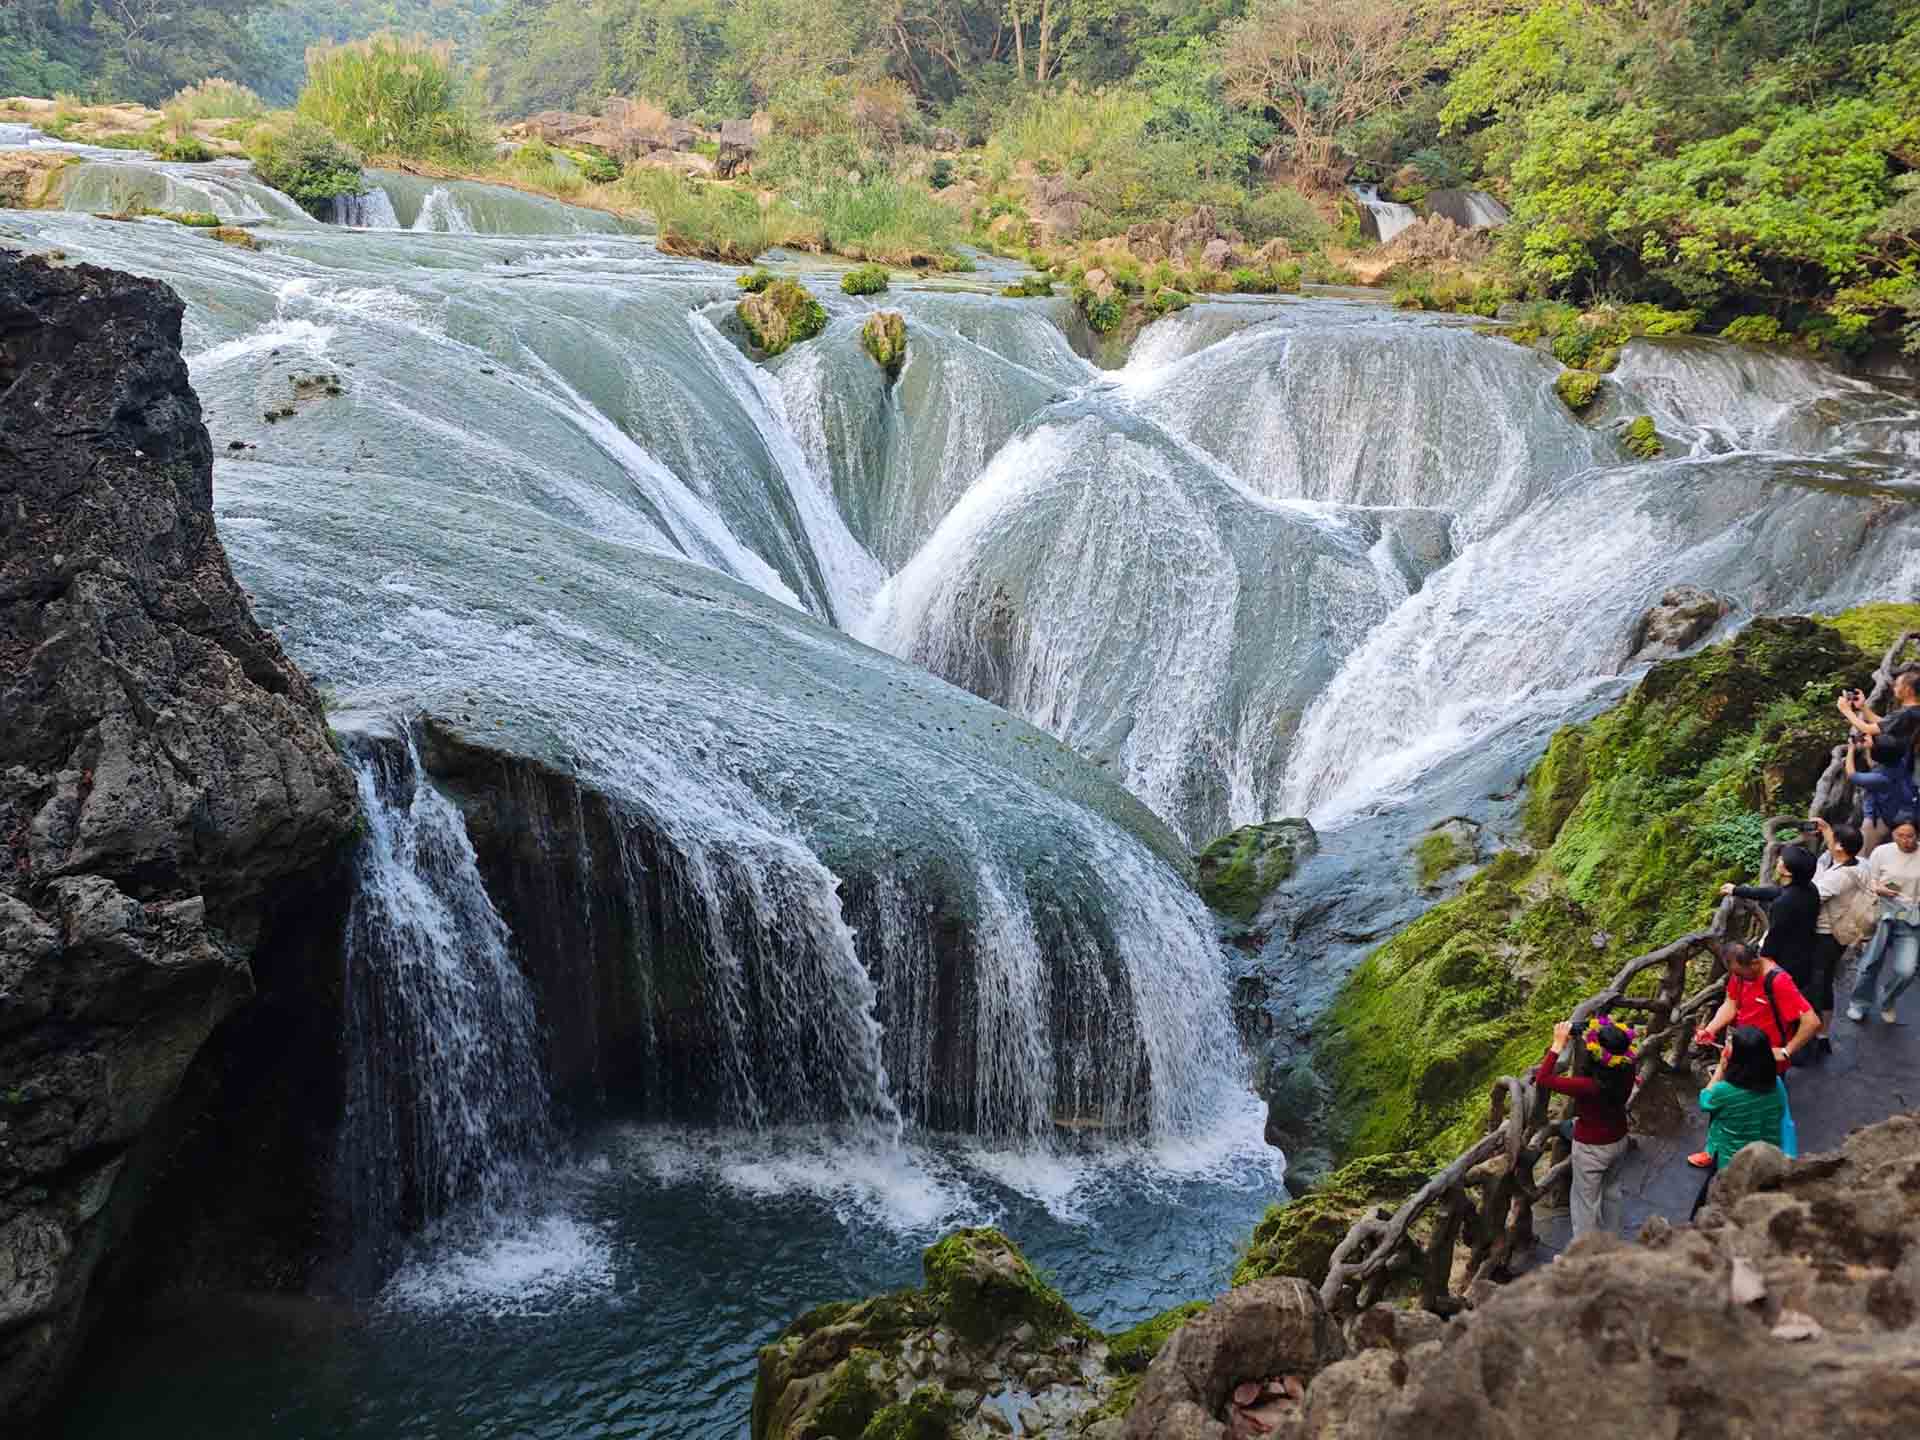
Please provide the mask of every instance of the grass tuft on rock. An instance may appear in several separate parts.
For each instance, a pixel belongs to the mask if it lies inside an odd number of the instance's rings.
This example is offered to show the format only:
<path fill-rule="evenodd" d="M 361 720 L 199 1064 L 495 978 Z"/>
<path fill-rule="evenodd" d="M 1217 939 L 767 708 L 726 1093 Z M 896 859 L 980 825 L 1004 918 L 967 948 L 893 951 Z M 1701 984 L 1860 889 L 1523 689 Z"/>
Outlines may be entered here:
<path fill-rule="evenodd" d="M 1622 433 L 1622 442 L 1629 453 L 1642 460 L 1649 460 L 1657 458 L 1664 454 L 1664 446 L 1650 416 L 1643 415 L 1631 421 Z"/>
<path fill-rule="evenodd" d="M 1040 1280 L 1017 1247 L 999 1231 L 988 1227 L 971 1227 L 953 1233 L 922 1252 L 927 1294 L 957 1335 L 979 1344 L 1028 1323 L 1042 1342 L 1084 1325 L 1057 1290 Z"/>
<path fill-rule="evenodd" d="M 1582 413 L 1590 407 L 1598 396 L 1603 381 L 1600 375 L 1584 369 L 1565 369 L 1556 378 L 1554 384 L 1555 393 L 1570 410 L 1577 414 Z"/>
<path fill-rule="evenodd" d="M 311 214 L 324 219 L 336 198 L 364 193 L 361 152 L 310 119 L 288 115 L 258 125 L 248 134 L 247 149 L 258 179 L 288 196 Z"/>
<path fill-rule="evenodd" d="M 1209 1302 L 1196 1300 L 1177 1305 L 1126 1330 L 1108 1337 L 1107 1368 L 1118 1373 L 1137 1374 L 1143 1372 L 1176 1331 L 1189 1320 L 1209 1309 Z"/>
<path fill-rule="evenodd" d="M 1203 900 L 1217 912 L 1244 923 L 1251 923 L 1268 894 L 1292 876 L 1299 864 L 1318 850 L 1318 840 L 1309 823 L 1302 819 L 1284 819 L 1243 827 L 1211 842 L 1195 857 L 1197 887 Z"/>
<path fill-rule="evenodd" d="M 1053 292 L 1053 284 L 1051 276 L 1035 273 L 1026 276 L 1018 281 L 1003 287 L 1001 294 L 1008 298 L 1029 298 L 1051 296 Z"/>
<path fill-rule="evenodd" d="M 906 323 L 902 314 L 896 311 L 884 311 L 868 316 L 861 328 L 861 343 L 863 348 L 887 374 L 890 380 L 898 375 L 906 355 Z"/>
<path fill-rule="evenodd" d="M 889 273 L 885 266 L 874 264 L 857 266 L 843 275 L 839 284 L 842 291 L 851 296 L 863 296 L 881 293 L 889 289 Z"/>
<path fill-rule="evenodd" d="M 827 324 L 827 313 L 812 294 L 794 280 L 779 279 L 739 301 L 736 310 L 756 346 L 770 358 L 820 334 Z"/>

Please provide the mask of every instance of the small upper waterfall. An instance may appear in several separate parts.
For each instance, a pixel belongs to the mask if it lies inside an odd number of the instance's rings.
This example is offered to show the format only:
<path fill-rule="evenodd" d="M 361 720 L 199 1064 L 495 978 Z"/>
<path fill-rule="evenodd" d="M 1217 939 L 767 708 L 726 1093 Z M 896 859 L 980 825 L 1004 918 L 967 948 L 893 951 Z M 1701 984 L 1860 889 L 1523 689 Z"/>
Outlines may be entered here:
<path fill-rule="evenodd" d="M 398 230 L 401 226 L 390 197 L 384 188 L 376 185 L 361 194 L 336 197 L 333 203 L 332 223 L 354 228 Z"/>
<path fill-rule="evenodd" d="M 540 1028 L 532 993 L 512 954 L 512 936 L 487 894 L 461 815 L 423 776 L 411 737 L 402 731 L 353 737 L 349 751 L 365 821 L 344 956 L 348 1110 L 341 1131 L 340 1174 L 355 1242 L 376 1248 L 464 1202 L 496 1210 L 517 1198 L 525 1162 L 540 1156 L 549 1139 L 549 1105 Z"/>
<path fill-rule="evenodd" d="M 1380 198 L 1377 185 L 1368 183 L 1349 186 L 1351 193 L 1368 212 L 1378 239 L 1383 244 L 1391 241 L 1395 236 L 1418 218 L 1412 207 Z"/>

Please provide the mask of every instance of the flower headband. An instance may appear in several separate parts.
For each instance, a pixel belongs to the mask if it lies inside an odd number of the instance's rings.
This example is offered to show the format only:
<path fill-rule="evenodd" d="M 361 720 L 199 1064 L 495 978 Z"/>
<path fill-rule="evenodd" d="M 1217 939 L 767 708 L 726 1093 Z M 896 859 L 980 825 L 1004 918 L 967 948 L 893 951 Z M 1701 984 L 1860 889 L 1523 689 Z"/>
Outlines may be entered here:
<path fill-rule="evenodd" d="M 1634 1027 L 1614 1021 L 1610 1016 L 1598 1015 L 1588 1021 L 1583 1038 L 1585 1047 L 1591 1058 L 1603 1066 L 1614 1067 L 1636 1063 L 1638 1058 L 1637 1045 L 1639 1033 Z M 1624 1034 L 1628 1042 L 1626 1049 L 1617 1054 L 1605 1049 L 1599 1042 L 1599 1033 L 1610 1025 Z"/>

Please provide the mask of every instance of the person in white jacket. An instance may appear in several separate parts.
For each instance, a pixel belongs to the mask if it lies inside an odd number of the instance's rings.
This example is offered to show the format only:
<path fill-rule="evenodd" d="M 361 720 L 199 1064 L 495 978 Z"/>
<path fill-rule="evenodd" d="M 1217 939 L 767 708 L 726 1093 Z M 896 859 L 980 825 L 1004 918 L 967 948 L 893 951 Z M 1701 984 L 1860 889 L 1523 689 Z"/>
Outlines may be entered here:
<path fill-rule="evenodd" d="M 1807 998 L 1820 1014 L 1823 1030 L 1812 1051 L 1817 1059 L 1832 1054 L 1831 1029 L 1835 1000 L 1835 987 L 1846 950 L 1872 936 L 1878 920 L 1878 900 L 1871 887 L 1869 867 L 1858 858 L 1863 843 L 1860 829 L 1848 823 L 1833 826 L 1823 820 L 1816 822 L 1824 847 L 1813 882 L 1822 899 L 1816 930 L 1816 942 Z"/>

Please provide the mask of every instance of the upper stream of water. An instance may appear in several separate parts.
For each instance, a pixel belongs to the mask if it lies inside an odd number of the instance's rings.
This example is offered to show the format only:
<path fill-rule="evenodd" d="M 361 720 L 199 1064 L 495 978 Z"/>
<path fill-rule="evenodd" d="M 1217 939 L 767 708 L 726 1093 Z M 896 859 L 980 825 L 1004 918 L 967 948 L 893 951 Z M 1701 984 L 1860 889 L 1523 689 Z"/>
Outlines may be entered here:
<path fill-rule="evenodd" d="M 113 157 L 76 167 L 64 212 L 0 212 L 0 239 L 165 279 L 186 299 L 185 346 L 214 440 L 220 535 L 263 620 L 339 703 L 387 717 L 429 712 L 470 739 L 571 775 L 663 837 L 693 908 L 713 1031 L 717 1126 L 618 1113 L 567 1141 L 544 1134 L 533 1012 L 455 809 L 408 763 L 355 752 L 371 820 L 356 927 L 368 964 L 420 976 L 434 1036 L 487 1034 L 490 1049 L 435 1059 L 448 1101 L 389 1137 L 468 1199 L 412 1243 L 375 1302 L 225 1302 L 170 1315 L 82 1387 L 68 1436 L 728 1436 L 743 1434 L 754 1347 L 809 1305 L 914 1281 L 919 1247 L 956 1222 L 1002 1223 L 1091 1319 L 1115 1326 L 1215 1289 L 1283 1171 L 1246 1084 L 1215 927 L 1178 874 L 1179 853 L 1245 822 L 1305 812 L 1330 833 L 1331 864 L 1398 875 L 1408 837 L 1440 814 L 1488 819 L 1549 732 L 1625 683 L 1634 621 L 1674 583 L 1717 589 L 1745 616 L 1914 594 L 1920 410 L 1912 396 L 1799 358 L 1704 341 L 1633 342 L 1589 424 L 1553 397 L 1553 361 L 1450 318 L 1399 314 L 1345 294 L 1215 301 L 1153 324 L 1114 372 L 1076 353 L 1069 301 L 1011 301 L 965 281 L 898 284 L 875 304 L 798 260 L 832 317 L 825 335 L 766 365 L 746 357 L 731 320 L 735 271 L 666 256 L 609 218 L 494 188 L 393 177 L 323 226 L 231 165 L 176 167 Z M 941 1092 L 938 1021 L 915 1006 L 935 946 L 934 889 L 978 938 L 964 1095 Z M 142 203 L 252 223 L 262 248 L 236 250 L 166 222 L 95 219 Z M 893 387 L 857 344 L 861 318 L 881 306 L 907 315 L 909 360 Z M 1060 1139 L 1056 1120 L 1129 1118 L 1141 1139 Z M 1651 412 L 1668 456 L 1632 461 L 1617 431 Z M 364 1044 L 435 1051 L 383 1010 Z M 393 1181 L 380 1214 L 441 1208 Z M 380 1113 L 383 1076 L 370 1072 L 355 1094 Z"/>

